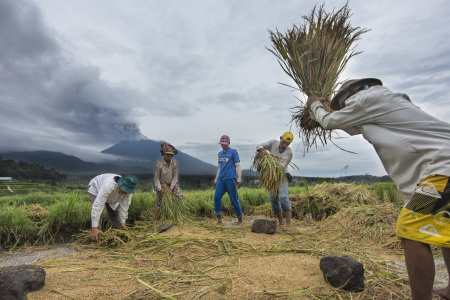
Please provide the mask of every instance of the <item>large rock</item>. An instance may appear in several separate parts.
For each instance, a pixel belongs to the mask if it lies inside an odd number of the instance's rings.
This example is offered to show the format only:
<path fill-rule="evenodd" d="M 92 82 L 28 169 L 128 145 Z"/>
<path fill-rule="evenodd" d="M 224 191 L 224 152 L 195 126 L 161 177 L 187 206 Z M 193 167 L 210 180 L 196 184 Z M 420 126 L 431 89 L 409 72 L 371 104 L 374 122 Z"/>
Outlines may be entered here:
<path fill-rule="evenodd" d="M 45 278 L 46 274 L 44 269 L 42 267 L 33 265 L 19 265 L 4 268 L 0 268 L 0 298 L 4 300 L 26 300 L 27 298 L 26 294 L 30 292 L 40 290 L 45 284 Z"/>
<path fill-rule="evenodd" d="M 331 255 L 323 257 L 320 261 L 320 269 L 322 270 L 325 281 L 329 283 L 333 287 L 353 292 L 359 292 L 363 291 L 364 287 L 364 269 L 363 264 L 347 256 L 338 257 L 338 256 Z"/>
<path fill-rule="evenodd" d="M 253 222 L 253 223 L 251 231 L 257 233 L 275 234 L 277 226 L 277 221 L 275 220 L 258 219 Z"/>

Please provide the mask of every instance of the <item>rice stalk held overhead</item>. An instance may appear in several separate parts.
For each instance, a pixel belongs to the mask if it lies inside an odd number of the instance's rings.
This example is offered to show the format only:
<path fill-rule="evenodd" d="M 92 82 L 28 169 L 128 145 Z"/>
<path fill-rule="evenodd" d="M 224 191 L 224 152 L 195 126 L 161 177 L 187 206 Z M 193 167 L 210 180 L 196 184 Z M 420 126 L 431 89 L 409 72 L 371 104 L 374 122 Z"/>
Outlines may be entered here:
<path fill-rule="evenodd" d="M 339 77 L 346 66 L 350 58 L 360 53 L 355 51 L 352 45 L 361 35 L 370 30 L 350 26 L 350 10 L 347 4 L 335 12 L 327 13 L 322 4 L 317 11 L 315 6 L 309 16 L 303 16 L 304 24 L 294 25 L 292 29 L 288 29 L 285 33 L 269 31 L 272 48 L 266 48 L 277 57 L 280 65 L 284 71 L 295 83 L 298 87 L 294 87 L 284 84 L 301 92 L 307 96 L 314 94 L 325 99 L 323 102 L 324 108 L 331 112 L 330 104 L 332 96 L 338 84 Z M 293 108 L 292 120 L 297 126 L 306 151 L 319 141 L 324 145 L 332 139 L 332 131 L 323 129 L 319 123 L 310 118 L 309 107 L 299 99 L 301 103 Z"/>

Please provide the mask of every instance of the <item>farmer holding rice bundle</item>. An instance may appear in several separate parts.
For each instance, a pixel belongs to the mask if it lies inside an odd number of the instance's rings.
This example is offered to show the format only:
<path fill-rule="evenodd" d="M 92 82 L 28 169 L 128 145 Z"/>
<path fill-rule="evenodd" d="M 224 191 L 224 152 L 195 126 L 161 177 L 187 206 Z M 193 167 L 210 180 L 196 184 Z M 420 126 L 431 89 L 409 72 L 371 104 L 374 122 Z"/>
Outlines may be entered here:
<path fill-rule="evenodd" d="M 223 150 L 218 153 L 218 168 L 214 183 L 214 187 L 215 191 L 214 198 L 215 213 L 217 217 L 217 225 L 222 225 L 222 197 L 227 192 L 229 196 L 239 222 L 235 223 L 240 226 L 243 222 L 242 218 L 243 214 L 238 197 L 237 189 L 241 187 L 242 180 L 240 160 L 237 150 L 230 148 L 230 137 L 224 134 L 220 139 L 219 143 Z"/>
<path fill-rule="evenodd" d="M 154 181 L 156 192 L 157 206 L 161 206 L 163 195 L 166 191 L 162 187 L 163 184 L 169 186 L 169 191 L 181 201 L 183 201 L 178 183 L 178 175 L 179 169 L 178 162 L 172 157 L 177 154 L 177 149 L 172 145 L 168 143 L 162 143 L 160 152 L 164 157 L 159 160 L 155 163 L 154 170 Z"/>
<path fill-rule="evenodd" d="M 324 109 L 320 97 L 313 95 L 308 97 L 307 105 L 310 109 L 311 116 L 325 129 L 341 129 L 352 135 L 360 134 L 373 145 L 387 172 L 396 184 L 405 202 L 397 222 L 397 236 L 401 239 L 405 254 L 405 260 L 409 276 L 412 299 L 431 299 L 435 272 L 434 261 L 430 245 L 440 246 L 448 271 L 450 267 L 450 184 L 450 124 L 439 120 L 414 105 L 406 94 L 395 93 L 383 86 L 379 79 L 367 78 L 351 80 L 344 83 L 331 101 L 331 108 L 336 111 L 331 113 Z M 450 281 L 446 288 L 434 289 L 434 292 L 445 299 L 450 299 Z"/>
<path fill-rule="evenodd" d="M 279 221 L 279 225 L 281 226 L 285 225 L 285 230 L 289 230 L 291 225 L 291 216 L 292 218 L 291 206 L 288 194 L 288 181 L 292 181 L 292 177 L 288 171 L 288 167 L 292 160 L 293 156 L 293 151 L 289 146 L 293 140 L 293 134 L 288 131 L 281 136 L 279 141 L 274 139 L 259 145 L 255 148 L 262 156 L 268 152 L 278 158 L 279 162 L 284 168 L 285 173 L 287 180 L 281 180 L 278 186 L 276 193 L 269 192 L 272 209 L 275 213 Z M 283 211 L 286 219 L 286 224 L 283 219 Z"/>
<path fill-rule="evenodd" d="M 102 174 L 93 178 L 89 183 L 89 188 L 88 192 L 91 200 L 91 215 L 92 231 L 91 236 L 92 240 L 98 241 L 98 234 L 102 232 L 100 227 L 101 221 L 101 216 L 104 207 L 106 207 L 108 215 L 112 228 L 119 229 L 123 228 L 128 229 L 125 223 L 128 216 L 128 209 L 131 202 L 132 194 L 134 194 L 139 180 L 133 175 L 126 175 L 122 177 L 120 175 L 112 174 Z M 119 210 L 116 209 L 120 203 Z"/>

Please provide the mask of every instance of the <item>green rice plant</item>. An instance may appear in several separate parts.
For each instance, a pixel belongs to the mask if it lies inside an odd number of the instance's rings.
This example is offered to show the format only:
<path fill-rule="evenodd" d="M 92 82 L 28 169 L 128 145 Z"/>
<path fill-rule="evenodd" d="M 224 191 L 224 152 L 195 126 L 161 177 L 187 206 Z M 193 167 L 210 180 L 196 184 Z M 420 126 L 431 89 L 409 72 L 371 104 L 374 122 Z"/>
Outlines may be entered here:
<path fill-rule="evenodd" d="M 313 94 L 326 99 L 323 103 L 326 109 L 330 111 L 330 99 L 337 85 L 338 79 L 350 59 L 361 52 L 355 52 L 352 46 L 353 42 L 359 39 L 361 35 L 369 30 L 352 27 L 349 21 L 350 11 L 347 4 L 335 12 L 329 13 L 325 12 L 323 4 L 317 11 L 315 6 L 309 16 L 303 16 L 305 23 L 301 25 L 296 25 L 285 33 L 269 31 L 273 49 L 267 49 L 276 56 L 280 65 L 284 71 L 297 85 L 296 89 L 308 96 Z M 300 105 L 296 107 L 292 118 L 299 128 L 304 147 L 308 149 L 317 143 L 317 139 L 326 144 L 327 140 L 331 140 L 331 131 L 322 129 L 318 123 L 309 117 L 309 108 L 301 101 Z"/>
<path fill-rule="evenodd" d="M 0 247 L 7 249 L 11 249 L 30 240 L 35 240 L 37 233 L 37 227 L 35 223 L 28 217 L 24 206 L 10 205 L 12 206 L 6 206 L 1 207 L 0 212 Z"/>
<path fill-rule="evenodd" d="M 383 201 L 385 196 L 385 187 L 384 189 L 385 184 L 381 183 L 378 183 L 374 184 L 372 189 L 374 190 L 376 195 L 379 200 Z"/>
<path fill-rule="evenodd" d="M 75 191 L 66 195 L 65 198 L 49 207 L 47 220 L 48 224 L 48 230 L 55 234 L 59 232 L 64 233 L 71 233 L 78 232 L 87 228 L 88 228 L 91 220 L 91 203 L 80 199 L 79 191 Z"/>
<path fill-rule="evenodd" d="M 283 166 L 281 165 L 278 157 L 266 152 L 257 152 L 254 157 L 252 161 L 251 169 L 256 170 L 259 180 L 259 187 L 263 188 L 273 195 L 276 195 L 279 185 L 284 183 L 286 179 L 285 170 Z"/>
<path fill-rule="evenodd" d="M 184 198 L 186 204 L 186 208 L 190 215 L 200 217 L 207 217 L 209 218 L 214 216 L 214 190 L 208 190 L 206 191 L 199 191 L 188 194 Z"/>
<path fill-rule="evenodd" d="M 309 192 L 310 190 L 308 182 L 306 178 L 304 177 L 303 176 L 300 182 L 303 184 L 304 188 L 305 193 L 306 192 Z"/>
<path fill-rule="evenodd" d="M 377 196 L 377 198 L 383 202 L 385 201 L 385 197 L 391 203 L 392 203 L 396 206 L 402 206 L 403 202 L 402 198 L 399 193 L 396 184 L 393 182 L 379 182 L 381 183 L 376 183 L 371 186 L 369 186 L 369 189 L 373 190 Z"/>
<path fill-rule="evenodd" d="M 178 224 L 189 219 L 189 215 L 184 202 L 174 195 L 167 185 L 163 184 L 162 187 L 162 191 L 163 193 L 160 206 L 157 214 L 159 219 L 163 222 L 171 221 Z"/>
<path fill-rule="evenodd" d="M 397 206 L 402 206 L 403 202 L 403 201 L 399 193 L 396 185 L 394 184 L 396 183 L 391 183 L 386 185 L 386 191 L 387 197 L 389 201 L 390 202 Z"/>
<path fill-rule="evenodd" d="M 128 214 L 128 218 L 127 222 L 134 223 L 135 221 L 147 219 L 149 212 L 154 211 L 156 204 L 156 198 L 154 192 L 143 192 L 137 191 L 132 197 L 131 203 L 129 207 Z"/>
<path fill-rule="evenodd" d="M 269 193 L 264 189 L 256 189 L 240 188 L 238 191 L 238 196 L 240 201 L 244 201 L 247 202 L 250 207 L 257 206 L 261 205 L 267 202 L 269 198 Z"/>
<path fill-rule="evenodd" d="M 25 195 L 13 195 L 5 197 L 0 197 L 0 204 L 6 205 L 17 204 L 29 205 L 32 204 L 43 204 L 48 205 L 52 204 L 56 202 L 60 199 L 63 194 L 62 193 L 56 194 L 51 194 L 39 191 L 35 192 L 32 192 Z"/>
<path fill-rule="evenodd" d="M 302 194 L 309 191 L 309 187 L 293 186 L 294 187 L 289 187 L 288 190 L 289 194 L 293 194 L 291 195 L 298 194 Z"/>

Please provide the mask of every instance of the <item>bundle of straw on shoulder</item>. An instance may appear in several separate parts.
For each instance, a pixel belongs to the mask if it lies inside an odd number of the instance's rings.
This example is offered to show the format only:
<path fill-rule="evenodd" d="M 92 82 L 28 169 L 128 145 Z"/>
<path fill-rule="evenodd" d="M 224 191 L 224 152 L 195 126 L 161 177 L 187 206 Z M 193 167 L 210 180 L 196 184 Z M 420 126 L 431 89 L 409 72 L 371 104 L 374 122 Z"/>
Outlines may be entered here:
<path fill-rule="evenodd" d="M 293 79 L 297 87 L 292 87 L 308 96 L 314 94 L 325 99 L 323 103 L 325 109 L 331 112 L 330 101 L 338 83 L 338 79 L 348 62 L 350 58 L 360 53 L 351 48 L 353 42 L 359 39 L 360 35 L 368 31 L 367 29 L 354 28 L 349 24 L 350 10 L 347 4 L 336 12 L 326 13 L 322 5 L 316 13 L 316 6 L 309 16 L 304 16 L 305 24 L 294 27 L 283 34 L 278 31 L 274 32 L 269 31 L 273 49 L 267 49 L 276 56 L 280 65 L 288 76 Z M 317 144 L 318 139 L 324 145 L 332 138 L 330 130 L 323 129 L 318 122 L 311 119 L 309 113 L 309 108 L 300 100 L 300 105 L 294 107 L 292 119 L 299 129 L 299 134 L 306 150 Z"/>
<path fill-rule="evenodd" d="M 188 213 L 184 202 L 174 195 L 173 194 L 168 185 L 164 184 L 163 183 L 162 188 L 163 195 L 161 201 L 161 205 L 158 211 L 158 217 L 162 222 L 171 221 L 175 222 L 175 223 L 179 224 L 188 219 Z"/>
<path fill-rule="evenodd" d="M 273 195 L 276 195 L 278 188 L 280 184 L 285 182 L 286 178 L 285 171 L 284 167 L 281 165 L 278 157 L 266 152 L 257 152 L 254 157 L 252 163 L 252 169 L 256 170 L 259 178 L 259 187 L 265 188 L 269 192 Z"/>

